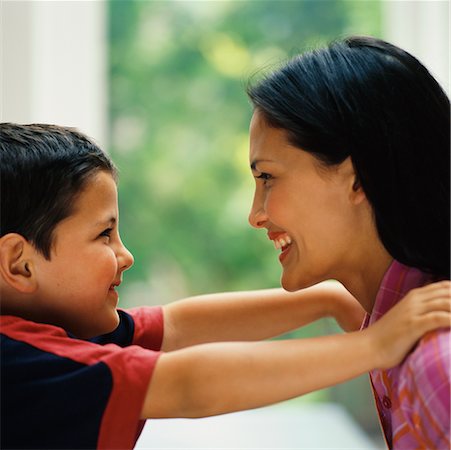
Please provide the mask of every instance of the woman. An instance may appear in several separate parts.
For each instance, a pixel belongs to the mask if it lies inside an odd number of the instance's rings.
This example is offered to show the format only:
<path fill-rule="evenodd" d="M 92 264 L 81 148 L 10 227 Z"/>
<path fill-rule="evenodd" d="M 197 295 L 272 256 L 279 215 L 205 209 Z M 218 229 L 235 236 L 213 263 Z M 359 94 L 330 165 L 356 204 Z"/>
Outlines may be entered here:
<path fill-rule="evenodd" d="M 278 70 L 248 88 L 248 94 L 255 108 L 250 129 L 250 164 L 257 184 L 249 222 L 255 227 L 267 229 L 269 237 L 281 251 L 282 285 L 286 290 L 294 291 L 330 278 L 339 280 L 360 302 L 368 314 L 364 326 L 375 321 L 391 308 L 408 290 L 441 279 L 449 279 L 450 211 L 449 99 L 422 64 L 410 54 L 386 42 L 371 37 L 351 37 L 297 57 Z M 383 430 L 389 447 L 399 449 L 424 448 L 449 448 L 450 399 L 450 330 L 440 330 L 423 339 L 413 352 L 399 366 L 387 371 L 372 371 L 371 378 Z"/>

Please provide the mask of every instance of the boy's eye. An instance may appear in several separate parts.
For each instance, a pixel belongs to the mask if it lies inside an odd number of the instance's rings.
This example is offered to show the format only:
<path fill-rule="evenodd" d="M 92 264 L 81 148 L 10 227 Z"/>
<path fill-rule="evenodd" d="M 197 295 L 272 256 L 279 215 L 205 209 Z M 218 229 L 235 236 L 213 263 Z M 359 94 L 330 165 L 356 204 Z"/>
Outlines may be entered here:
<path fill-rule="evenodd" d="M 112 228 L 109 228 L 105 229 L 105 230 L 101 232 L 99 236 L 102 237 L 106 237 L 110 238 L 111 236 Z"/>

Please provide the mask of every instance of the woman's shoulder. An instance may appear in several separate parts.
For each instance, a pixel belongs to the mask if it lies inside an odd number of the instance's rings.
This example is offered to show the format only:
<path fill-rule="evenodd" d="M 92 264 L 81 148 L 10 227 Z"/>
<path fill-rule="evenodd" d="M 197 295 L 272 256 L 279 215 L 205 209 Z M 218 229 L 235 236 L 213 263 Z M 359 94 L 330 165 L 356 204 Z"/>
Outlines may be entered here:
<path fill-rule="evenodd" d="M 428 333 L 423 337 L 401 365 L 399 376 L 400 388 L 402 389 L 409 386 L 413 389 L 418 390 L 428 390 L 432 391 L 444 386 L 448 386 L 448 393 L 449 391 L 451 366 L 451 329 L 439 329 Z"/>

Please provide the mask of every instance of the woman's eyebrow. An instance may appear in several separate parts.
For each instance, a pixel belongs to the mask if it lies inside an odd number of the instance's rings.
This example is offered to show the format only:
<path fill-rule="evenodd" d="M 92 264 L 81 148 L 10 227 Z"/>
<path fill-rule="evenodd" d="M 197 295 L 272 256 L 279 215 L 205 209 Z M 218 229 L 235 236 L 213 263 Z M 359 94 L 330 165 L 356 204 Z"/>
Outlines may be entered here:
<path fill-rule="evenodd" d="M 255 170 L 258 171 L 257 167 L 257 164 L 264 163 L 270 163 L 274 162 L 274 161 L 262 159 L 258 160 L 253 160 L 250 165 L 251 170 Z"/>

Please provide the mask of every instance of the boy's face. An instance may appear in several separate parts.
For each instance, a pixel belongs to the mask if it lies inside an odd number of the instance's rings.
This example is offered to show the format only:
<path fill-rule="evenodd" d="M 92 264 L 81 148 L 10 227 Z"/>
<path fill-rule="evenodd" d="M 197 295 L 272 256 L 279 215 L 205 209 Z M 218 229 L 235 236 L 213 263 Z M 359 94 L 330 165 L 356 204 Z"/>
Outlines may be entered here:
<path fill-rule="evenodd" d="M 37 256 L 35 267 L 38 284 L 37 296 L 35 306 L 46 320 L 62 327 L 79 337 L 86 338 L 110 332 L 116 328 L 119 322 L 117 311 L 118 295 L 114 288 L 122 281 L 122 272 L 128 269 L 133 263 L 133 257 L 121 242 L 118 227 L 118 207 L 116 183 L 108 172 L 101 171 L 88 180 L 86 187 L 76 199 L 73 214 L 59 223 L 55 229 L 51 257 L 50 261 L 41 256 Z"/>

